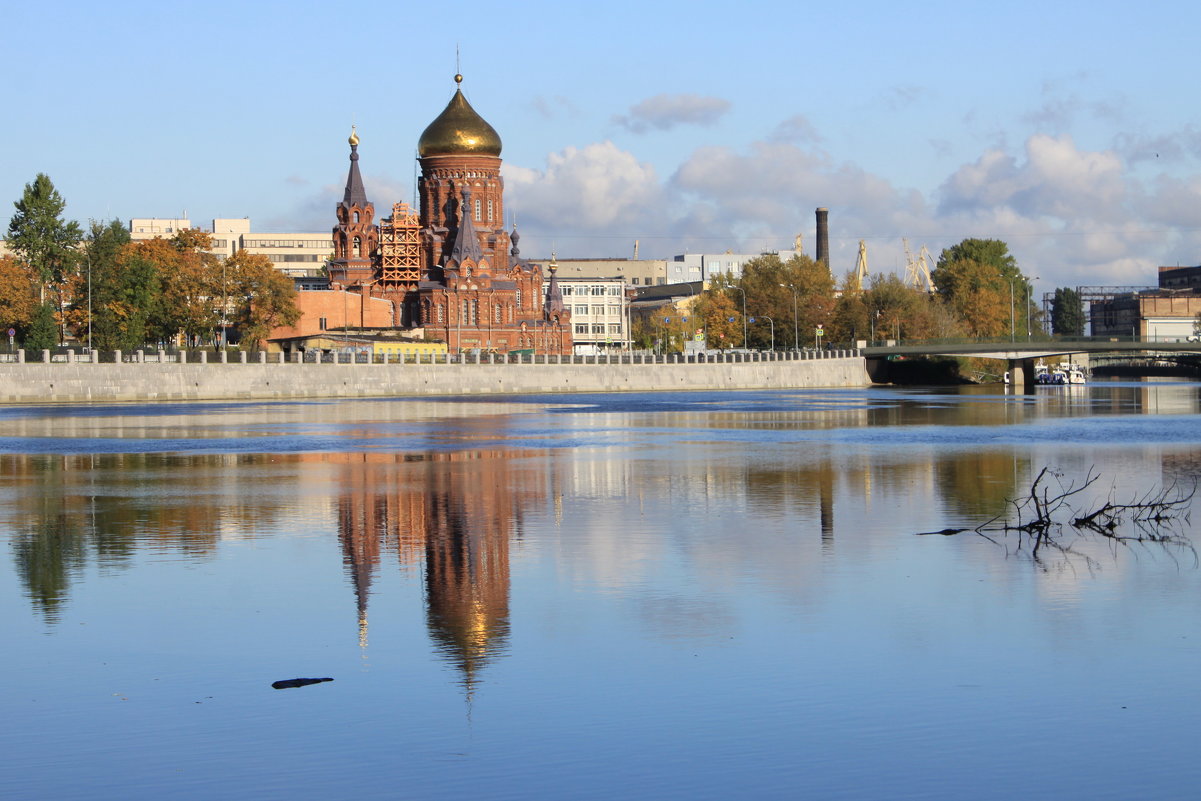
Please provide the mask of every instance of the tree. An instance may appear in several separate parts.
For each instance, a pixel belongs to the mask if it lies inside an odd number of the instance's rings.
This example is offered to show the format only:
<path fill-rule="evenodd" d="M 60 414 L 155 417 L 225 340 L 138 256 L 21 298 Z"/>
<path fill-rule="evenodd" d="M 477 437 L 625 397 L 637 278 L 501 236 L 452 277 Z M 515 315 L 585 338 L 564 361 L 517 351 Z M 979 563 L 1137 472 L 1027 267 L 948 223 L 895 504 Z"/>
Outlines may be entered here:
<path fill-rule="evenodd" d="M 0 257 L 0 324 L 5 331 L 10 327 L 16 329 L 20 338 L 24 338 L 33 319 L 37 305 L 35 284 L 26 265 L 9 256 Z"/>
<path fill-rule="evenodd" d="M 742 346 L 742 331 L 740 306 L 732 299 L 737 296 L 737 292 L 731 289 L 733 282 L 728 274 L 723 273 L 715 278 L 708 289 L 701 294 L 694 307 L 696 314 L 705 330 L 707 345 L 711 348 L 725 349 Z"/>
<path fill-rule="evenodd" d="M 1023 279 L 1015 258 L 1009 253 L 1007 244 L 1000 240 L 967 238 L 955 245 L 943 250 L 935 267 L 936 271 L 951 262 L 968 260 L 995 267 L 1004 279 Z"/>
<path fill-rule="evenodd" d="M 37 305 L 33 319 L 23 343 L 24 348 L 29 351 L 38 351 L 53 348 L 58 341 L 58 327 L 56 323 L 54 306 L 48 302 Z"/>
<path fill-rule="evenodd" d="M 277 270 L 266 256 L 239 250 L 224 263 L 232 304 L 232 317 L 239 330 L 242 342 L 257 348 L 275 327 L 295 325 L 302 314 L 296 305 L 296 289 L 291 279 Z"/>
<path fill-rule="evenodd" d="M 1082 300 L 1077 292 L 1069 288 L 1057 288 L 1054 293 L 1051 310 L 1052 320 L 1052 333 L 1061 335 L 1074 336 L 1082 336 L 1084 332 L 1085 322 Z"/>
<path fill-rule="evenodd" d="M 895 274 L 876 274 L 871 277 L 870 288 L 864 294 L 864 300 L 877 338 L 894 338 L 907 340 L 955 337 L 961 329 L 957 319 L 938 298 L 920 289 L 908 286 Z"/>
<path fill-rule="evenodd" d="M 800 346 L 809 341 L 818 325 L 827 326 L 832 322 L 835 304 L 833 278 L 825 265 L 806 256 L 797 255 L 784 262 L 775 254 L 767 254 L 746 262 L 737 284 L 745 293 L 746 312 L 749 318 L 770 318 L 774 323 L 777 343 L 791 342 L 794 331 L 799 331 Z M 771 341 L 771 326 L 754 324 L 747 329 L 749 347 L 767 348 Z M 734 290 L 730 300 L 736 300 L 741 310 L 741 299 Z"/>
<path fill-rule="evenodd" d="M 1006 244 L 999 240 L 966 239 L 958 244 L 943 250 L 931 277 L 939 294 L 961 323 L 968 334 L 977 337 L 998 337 L 1006 333 L 1016 336 L 1019 331 L 1026 335 L 1026 319 L 1035 316 L 1025 307 L 1031 295 L 1030 282 L 1020 271 Z"/>
<path fill-rule="evenodd" d="M 149 305 L 138 297 L 127 298 L 127 286 L 137 274 L 128 271 L 122 260 L 123 253 L 131 238 L 121 222 L 114 220 L 107 223 L 91 222 L 84 244 L 81 268 L 71 281 L 70 292 L 73 302 L 68 312 L 68 321 L 80 339 L 90 336 L 93 347 L 103 350 L 133 350 L 146 342 L 144 330 L 131 333 L 126 320 L 137 310 L 133 306 L 149 309 Z"/>
<path fill-rule="evenodd" d="M 210 252 L 211 238 L 202 232 L 188 228 L 169 240 L 158 239 L 134 244 L 143 247 L 143 254 L 155 264 L 163 291 L 162 300 L 161 333 L 168 336 L 182 331 L 189 340 L 196 341 L 205 338 L 215 341 L 217 330 L 223 318 L 222 307 L 231 292 L 227 274 L 223 275 L 219 260 Z"/>
<path fill-rule="evenodd" d="M 66 203 L 46 175 L 39 173 L 33 181 L 25 186 L 22 198 L 14 203 L 16 211 L 9 224 L 6 245 L 29 265 L 38 284 L 40 302 L 46 302 L 46 289 L 57 290 L 60 308 L 62 304 L 64 283 L 74 268 L 76 256 L 75 248 L 83 235 L 77 222 L 61 219 Z"/>

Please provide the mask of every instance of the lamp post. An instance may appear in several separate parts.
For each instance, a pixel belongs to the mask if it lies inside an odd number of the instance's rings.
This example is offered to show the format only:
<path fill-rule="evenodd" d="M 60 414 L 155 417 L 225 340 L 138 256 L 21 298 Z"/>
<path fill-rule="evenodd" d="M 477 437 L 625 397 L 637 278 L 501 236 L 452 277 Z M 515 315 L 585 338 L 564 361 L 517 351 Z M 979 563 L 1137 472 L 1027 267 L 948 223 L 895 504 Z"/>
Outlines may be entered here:
<path fill-rule="evenodd" d="M 1027 327 L 1028 341 L 1032 341 L 1032 334 L 1030 314 L 1030 305 L 1032 287 L 1028 281 L 1026 287 L 1027 288 L 1026 297 Z M 1031 280 L 1040 280 L 1040 276 L 1033 276 Z"/>
<path fill-rule="evenodd" d="M 744 333 L 742 347 L 747 349 L 747 328 L 746 305 L 746 295 L 744 290 L 738 286 L 730 287 L 738 291 L 742 294 L 742 317 Z"/>
<path fill-rule="evenodd" d="M 88 292 L 88 348 L 89 358 L 92 359 L 92 302 L 92 280 L 90 256 L 90 249 L 87 255 L 87 270 Z"/>
<path fill-rule="evenodd" d="M 790 284 L 779 283 L 779 285 L 790 289 L 792 293 L 794 304 L 794 348 L 800 351 L 799 338 L 798 300 L 797 293 L 795 287 Z"/>
<path fill-rule="evenodd" d="M 1014 280 L 1012 277 L 1009 281 L 1010 295 L 1011 329 L 1011 343 L 1016 341 L 1014 309 Z"/>
<path fill-rule="evenodd" d="M 226 263 L 222 259 L 223 291 L 223 301 L 221 309 L 221 349 L 224 350 L 227 344 L 227 319 L 226 319 L 228 303 L 227 270 Z"/>
<path fill-rule="evenodd" d="M 774 322 L 771 317 L 764 315 L 762 317 L 768 321 L 770 325 L 770 337 L 771 345 L 770 349 L 774 352 Z"/>

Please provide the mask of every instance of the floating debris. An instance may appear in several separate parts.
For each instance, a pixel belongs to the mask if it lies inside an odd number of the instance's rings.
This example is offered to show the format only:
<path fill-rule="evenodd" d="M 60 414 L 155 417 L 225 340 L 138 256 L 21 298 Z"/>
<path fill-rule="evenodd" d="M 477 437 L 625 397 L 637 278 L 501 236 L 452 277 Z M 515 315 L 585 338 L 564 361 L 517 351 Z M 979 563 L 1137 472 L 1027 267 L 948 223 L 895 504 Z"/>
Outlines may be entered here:
<path fill-rule="evenodd" d="M 326 677 L 324 678 L 297 678 L 286 680 L 281 680 L 273 682 L 271 686 L 275 689 L 284 689 L 301 687 L 320 683 L 333 681 L 333 678 Z"/>

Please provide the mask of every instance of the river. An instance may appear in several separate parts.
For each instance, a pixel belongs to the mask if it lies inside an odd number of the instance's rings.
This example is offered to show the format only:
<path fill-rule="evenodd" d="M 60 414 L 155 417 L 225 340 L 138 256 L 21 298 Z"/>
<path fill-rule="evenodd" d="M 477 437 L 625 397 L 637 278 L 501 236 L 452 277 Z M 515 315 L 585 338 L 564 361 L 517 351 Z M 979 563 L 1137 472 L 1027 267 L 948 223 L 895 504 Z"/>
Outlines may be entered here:
<path fill-rule="evenodd" d="M 1182 497 L 1201 474 L 1201 384 L 1163 380 L 1007 393 L 995 388 L 632 394 L 285 403 L 0 407 L 0 624 L 5 666 L 0 706 L 0 797 L 16 799 L 644 798 L 1001 799 L 1194 799 L 1201 780 L 1194 739 L 1201 706 L 1194 683 L 1201 660 L 1201 580 L 1194 527 L 1186 515 L 1137 525 L 1128 513 L 1104 534 L 1072 527 L 1070 520 L 1107 502 Z M 1047 498 L 1074 489 L 1045 541 L 1002 529 L 1040 474 Z M 276 690 L 271 684 L 296 677 L 334 680 Z"/>

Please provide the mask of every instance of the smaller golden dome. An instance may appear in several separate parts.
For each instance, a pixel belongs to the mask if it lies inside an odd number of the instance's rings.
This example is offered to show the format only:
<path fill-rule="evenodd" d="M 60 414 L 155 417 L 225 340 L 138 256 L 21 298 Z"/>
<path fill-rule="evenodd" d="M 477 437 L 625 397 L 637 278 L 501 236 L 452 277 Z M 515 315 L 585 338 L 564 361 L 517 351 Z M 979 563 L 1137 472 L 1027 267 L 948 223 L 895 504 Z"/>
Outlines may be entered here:
<path fill-rule="evenodd" d="M 357 134 L 356 129 L 354 125 L 352 125 L 352 131 L 350 136 L 347 142 L 352 146 L 357 146 L 360 142 L 359 138 Z"/>
<path fill-rule="evenodd" d="M 501 140 L 495 129 L 474 110 L 462 94 L 460 89 L 456 87 L 456 92 L 444 110 L 423 132 L 418 143 L 418 153 L 420 157 L 455 154 L 500 156 L 502 146 Z M 455 75 L 456 83 L 461 83 L 462 75 Z"/>

